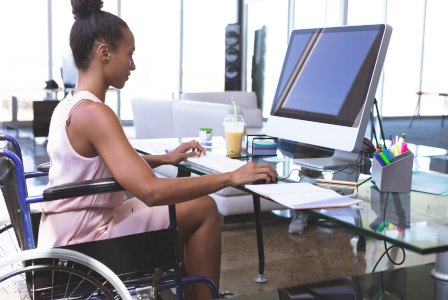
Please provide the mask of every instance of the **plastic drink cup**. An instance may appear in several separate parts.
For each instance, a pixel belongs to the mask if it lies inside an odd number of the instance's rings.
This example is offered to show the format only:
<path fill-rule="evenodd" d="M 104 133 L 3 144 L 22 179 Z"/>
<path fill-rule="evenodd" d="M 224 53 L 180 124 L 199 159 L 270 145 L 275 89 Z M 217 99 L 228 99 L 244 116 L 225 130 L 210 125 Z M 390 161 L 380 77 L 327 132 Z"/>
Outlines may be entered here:
<path fill-rule="evenodd" d="M 244 117 L 241 115 L 232 115 L 228 114 L 230 115 L 226 115 L 223 123 L 225 132 L 226 146 L 227 154 L 241 154 L 241 150 L 245 125 Z"/>

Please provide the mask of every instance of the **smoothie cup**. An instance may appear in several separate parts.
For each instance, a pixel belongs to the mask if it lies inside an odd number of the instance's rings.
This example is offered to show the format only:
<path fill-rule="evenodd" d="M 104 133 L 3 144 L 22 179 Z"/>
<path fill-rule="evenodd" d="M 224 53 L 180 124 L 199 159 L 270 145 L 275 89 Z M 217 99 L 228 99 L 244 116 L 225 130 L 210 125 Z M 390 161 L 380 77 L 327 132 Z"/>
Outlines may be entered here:
<path fill-rule="evenodd" d="M 243 115 L 232 115 L 230 114 L 225 116 L 225 119 L 223 123 L 225 132 L 227 154 L 241 154 L 241 150 L 244 131 L 246 125 L 244 119 Z"/>

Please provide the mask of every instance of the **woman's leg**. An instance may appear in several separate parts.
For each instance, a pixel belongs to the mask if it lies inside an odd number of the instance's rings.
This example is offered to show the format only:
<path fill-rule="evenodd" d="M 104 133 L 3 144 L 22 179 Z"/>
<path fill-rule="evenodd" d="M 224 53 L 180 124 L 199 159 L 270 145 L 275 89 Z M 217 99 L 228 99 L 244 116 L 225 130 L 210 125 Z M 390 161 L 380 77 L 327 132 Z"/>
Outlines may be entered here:
<path fill-rule="evenodd" d="M 204 276 L 210 278 L 216 285 L 219 290 L 221 258 L 221 235 L 218 212 L 215 201 L 209 196 L 205 196 L 197 199 L 176 205 L 176 209 L 177 221 L 179 229 L 179 240 L 181 255 L 185 259 L 181 262 L 186 268 L 183 273 L 187 272 L 189 276 Z M 203 284 L 193 284 L 194 299 L 212 299 L 212 296 L 207 285 Z M 184 286 L 184 293 L 186 298 L 190 296 L 189 291 L 190 287 Z"/>

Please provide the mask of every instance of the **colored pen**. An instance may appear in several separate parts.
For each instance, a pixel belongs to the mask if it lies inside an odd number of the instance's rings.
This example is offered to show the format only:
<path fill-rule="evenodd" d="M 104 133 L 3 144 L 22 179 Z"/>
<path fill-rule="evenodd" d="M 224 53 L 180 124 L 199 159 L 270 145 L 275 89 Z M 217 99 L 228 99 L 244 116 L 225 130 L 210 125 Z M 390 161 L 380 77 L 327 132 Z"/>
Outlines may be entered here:
<path fill-rule="evenodd" d="M 176 149 L 166 149 L 165 152 L 166 153 L 168 154 L 169 153 L 175 150 Z"/>
<path fill-rule="evenodd" d="M 382 149 L 382 153 L 384 153 L 384 154 L 390 162 L 394 162 L 393 161 L 390 155 L 389 154 L 387 149 Z"/>
<path fill-rule="evenodd" d="M 394 156 L 395 155 L 399 155 L 400 153 L 399 147 L 398 144 L 395 144 L 393 147 Z"/>
<path fill-rule="evenodd" d="M 404 143 L 405 139 L 405 133 L 403 133 L 402 139 L 402 143 Z"/>
<path fill-rule="evenodd" d="M 381 166 L 385 167 L 383 166 L 386 166 L 386 164 L 378 154 L 378 152 L 377 154 L 375 151 L 374 156 L 381 165 Z"/>
<path fill-rule="evenodd" d="M 402 145 L 401 149 L 401 153 L 405 153 L 407 150 L 407 143 L 403 142 Z"/>
<path fill-rule="evenodd" d="M 388 165 L 390 164 L 390 162 L 387 158 L 383 152 L 381 152 L 377 154 L 382 158 L 384 162 Z"/>

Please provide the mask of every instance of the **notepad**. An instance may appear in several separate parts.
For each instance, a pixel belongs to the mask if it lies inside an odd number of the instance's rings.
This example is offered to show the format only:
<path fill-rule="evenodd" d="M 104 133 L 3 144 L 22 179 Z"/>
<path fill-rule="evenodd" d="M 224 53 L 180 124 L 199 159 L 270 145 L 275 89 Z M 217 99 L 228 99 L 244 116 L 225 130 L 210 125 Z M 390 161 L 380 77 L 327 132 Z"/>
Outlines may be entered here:
<path fill-rule="evenodd" d="M 357 194 L 347 195 L 343 196 L 330 189 L 318 187 L 309 183 L 286 183 L 284 184 L 245 185 L 246 188 L 258 194 L 271 199 L 280 204 L 293 209 L 313 209 L 320 208 L 345 207 L 362 202 L 362 200 L 351 198 Z"/>

